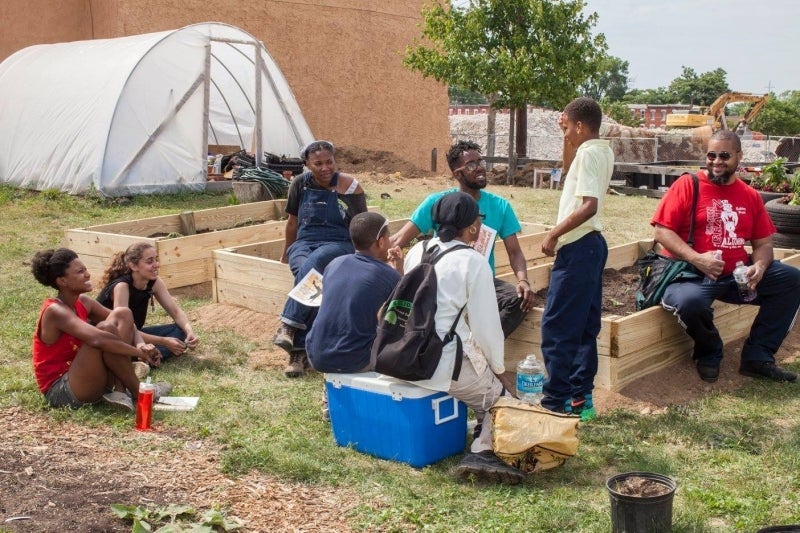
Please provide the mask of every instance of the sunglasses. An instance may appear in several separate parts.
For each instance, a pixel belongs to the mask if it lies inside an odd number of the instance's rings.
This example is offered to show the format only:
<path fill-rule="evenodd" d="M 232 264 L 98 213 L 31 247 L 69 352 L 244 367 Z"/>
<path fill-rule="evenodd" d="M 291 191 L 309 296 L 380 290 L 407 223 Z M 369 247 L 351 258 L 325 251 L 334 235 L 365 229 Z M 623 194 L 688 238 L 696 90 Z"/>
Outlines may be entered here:
<path fill-rule="evenodd" d="M 487 168 L 487 162 L 483 159 L 479 159 L 476 161 L 471 161 L 467 163 L 463 166 L 454 170 L 459 171 L 463 169 L 466 169 L 473 172 L 479 168 L 477 167 Z"/>
<path fill-rule="evenodd" d="M 732 154 L 726 151 L 719 152 L 709 151 L 706 155 L 708 160 L 712 161 L 717 159 L 717 157 L 723 161 L 728 161 L 732 156 Z"/>

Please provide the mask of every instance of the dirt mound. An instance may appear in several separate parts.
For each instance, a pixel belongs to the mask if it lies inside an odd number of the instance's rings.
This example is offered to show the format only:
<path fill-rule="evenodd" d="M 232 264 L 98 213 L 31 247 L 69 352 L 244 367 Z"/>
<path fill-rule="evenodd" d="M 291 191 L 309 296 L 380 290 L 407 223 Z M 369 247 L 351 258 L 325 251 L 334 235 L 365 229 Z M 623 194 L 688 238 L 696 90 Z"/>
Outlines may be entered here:
<path fill-rule="evenodd" d="M 376 151 L 354 146 L 336 147 L 336 157 L 337 165 L 341 171 L 348 173 L 364 173 L 368 172 L 387 173 L 400 173 L 406 178 L 413 178 L 434 175 L 434 173 L 421 168 L 389 151 Z"/>

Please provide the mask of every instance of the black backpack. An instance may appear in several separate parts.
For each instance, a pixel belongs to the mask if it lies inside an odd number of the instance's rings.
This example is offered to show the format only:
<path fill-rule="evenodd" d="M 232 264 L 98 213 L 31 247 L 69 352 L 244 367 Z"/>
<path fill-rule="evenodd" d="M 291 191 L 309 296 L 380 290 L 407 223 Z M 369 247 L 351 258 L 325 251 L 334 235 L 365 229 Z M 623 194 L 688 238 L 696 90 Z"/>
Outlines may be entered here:
<path fill-rule="evenodd" d="M 375 370 L 380 373 L 408 381 L 426 380 L 432 377 L 440 361 L 443 347 L 455 339 L 457 343 L 456 361 L 452 379 L 457 380 L 460 373 L 463 349 L 460 337 L 454 332 L 463 310 L 463 306 L 444 339 L 440 339 L 436 332 L 434 319 L 437 308 L 437 279 L 434 265 L 446 254 L 458 249 L 471 248 L 465 245 L 458 245 L 439 253 L 437 245 L 428 250 L 426 241 L 423 246 L 422 262 L 402 277 L 379 312 L 377 334 L 372 347 L 372 355 L 376 362 Z"/>

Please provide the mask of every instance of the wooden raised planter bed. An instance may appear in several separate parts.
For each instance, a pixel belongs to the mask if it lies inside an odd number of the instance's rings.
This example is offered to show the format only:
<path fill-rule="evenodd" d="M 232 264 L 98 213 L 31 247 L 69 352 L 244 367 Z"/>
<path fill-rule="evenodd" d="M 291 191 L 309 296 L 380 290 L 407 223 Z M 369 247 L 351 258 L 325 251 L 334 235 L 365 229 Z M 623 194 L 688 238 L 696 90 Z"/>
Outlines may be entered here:
<path fill-rule="evenodd" d="M 210 281 L 214 278 L 213 250 L 249 243 L 284 238 L 285 221 L 279 220 L 284 216 L 285 200 L 273 200 L 141 219 L 67 230 L 65 236 L 65 245 L 77 252 L 97 281 L 108 266 L 113 255 L 134 243 L 142 241 L 151 243 L 156 249 L 160 260 L 160 276 L 169 288 L 181 287 Z"/>
<path fill-rule="evenodd" d="M 598 340 L 599 364 L 595 385 L 614 391 L 618 391 L 636 379 L 670 365 L 685 357 L 690 357 L 693 343 L 674 316 L 657 306 L 625 316 L 603 316 Z M 536 307 L 529 313 L 523 323 L 507 340 L 505 346 L 506 367 L 512 370 L 527 353 L 541 354 L 541 323 L 543 307 Z M 729 304 L 717 301 L 713 305 L 716 325 L 725 344 L 747 335 L 758 309 L 757 306 Z M 619 269 L 631 266 L 652 247 L 654 241 L 640 241 L 610 248 L 606 269 Z M 529 268 L 529 279 L 534 291 L 548 287 L 552 265 L 545 264 Z M 800 254 L 795 250 L 775 249 L 775 258 L 792 265 L 800 267 Z"/>
<path fill-rule="evenodd" d="M 212 253 L 215 271 L 212 292 L 215 302 L 238 306 L 260 312 L 272 314 L 280 314 L 288 294 L 295 282 L 288 265 L 279 262 L 284 246 L 284 239 L 278 239 L 216 250 Z M 522 232 L 517 236 L 529 266 L 538 265 L 553 260 L 541 253 L 541 243 L 548 227 L 536 224 L 523 224 Z M 495 262 L 498 275 L 510 272 L 508 255 L 501 240 L 495 244 Z M 395 233 L 406 223 L 407 219 L 390 221 L 389 228 L 391 233 Z"/>

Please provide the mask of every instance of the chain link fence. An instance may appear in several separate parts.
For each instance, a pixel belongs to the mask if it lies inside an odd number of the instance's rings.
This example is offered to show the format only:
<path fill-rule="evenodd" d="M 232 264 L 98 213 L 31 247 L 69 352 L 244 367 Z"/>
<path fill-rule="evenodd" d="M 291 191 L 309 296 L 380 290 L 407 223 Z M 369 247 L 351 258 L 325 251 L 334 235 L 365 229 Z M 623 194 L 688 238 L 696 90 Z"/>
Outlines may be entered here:
<path fill-rule="evenodd" d="M 707 138 L 674 132 L 654 132 L 652 136 L 644 137 L 606 136 L 615 154 L 615 162 L 638 164 L 675 161 L 704 161 L 707 144 Z M 770 162 L 779 156 L 784 157 L 790 162 L 800 161 L 800 137 L 753 136 L 749 138 L 742 138 L 743 163 L 761 164 Z M 531 159 L 557 161 L 561 160 L 562 144 L 562 136 L 528 136 L 526 156 Z M 479 144 L 483 149 L 485 155 L 492 155 L 496 157 L 508 157 L 509 140 L 507 135 L 463 134 L 452 135 L 452 141 L 470 140 Z M 487 148 L 490 144 L 493 136 L 495 149 L 493 154 L 489 154 Z"/>

